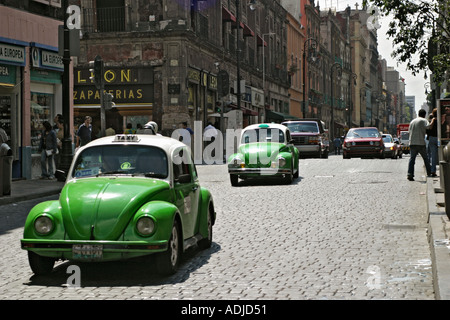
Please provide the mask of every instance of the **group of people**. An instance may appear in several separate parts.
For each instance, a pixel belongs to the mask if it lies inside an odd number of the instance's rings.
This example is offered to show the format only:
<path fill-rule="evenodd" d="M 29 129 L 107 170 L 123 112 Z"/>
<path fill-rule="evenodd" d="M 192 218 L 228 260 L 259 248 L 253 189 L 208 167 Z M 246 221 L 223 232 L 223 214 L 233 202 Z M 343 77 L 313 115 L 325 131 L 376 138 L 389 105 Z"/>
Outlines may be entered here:
<path fill-rule="evenodd" d="M 407 179 L 414 182 L 414 173 L 415 161 L 418 154 L 423 158 L 428 178 L 429 177 L 437 177 L 436 170 L 438 159 L 438 155 L 437 120 L 437 109 L 435 108 L 430 115 L 430 122 L 426 118 L 426 110 L 422 109 L 418 110 L 418 117 L 411 121 L 409 129 L 410 149 L 410 157 L 408 167 Z"/>

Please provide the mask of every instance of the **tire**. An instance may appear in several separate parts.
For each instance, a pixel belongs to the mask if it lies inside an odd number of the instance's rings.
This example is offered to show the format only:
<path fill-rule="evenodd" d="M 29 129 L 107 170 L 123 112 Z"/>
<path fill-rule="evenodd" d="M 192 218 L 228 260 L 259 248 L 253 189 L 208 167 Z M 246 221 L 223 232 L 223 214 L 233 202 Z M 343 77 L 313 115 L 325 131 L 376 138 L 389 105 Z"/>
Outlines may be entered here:
<path fill-rule="evenodd" d="M 52 272 L 54 266 L 55 260 L 54 258 L 44 257 L 37 254 L 31 251 L 28 251 L 28 256 L 29 264 L 32 270 L 35 275 L 43 275 L 48 274 Z"/>
<path fill-rule="evenodd" d="M 204 250 L 210 248 L 212 244 L 213 230 L 213 224 L 212 211 L 211 213 L 212 208 L 210 208 L 208 214 L 207 220 L 208 230 L 208 237 L 203 239 L 199 241 L 198 245 L 201 250 Z"/>
<path fill-rule="evenodd" d="M 156 260 L 156 264 L 158 272 L 163 275 L 171 275 L 175 273 L 178 269 L 180 263 L 182 251 L 182 242 L 180 228 L 179 224 L 177 220 L 175 220 L 171 231 L 171 235 L 168 243 L 168 247 L 167 251 L 158 254 Z"/>
<path fill-rule="evenodd" d="M 294 173 L 293 177 L 294 179 L 298 179 L 299 177 L 299 167 L 298 167 L 296 172 Z"/>
<path fill-rule="evenodd" d="M 232 186 L 237 186 L 238 184 L 239 179 L 238 175 L 231 175 L 230 173 L 230 181 Z"/>
<path fill-rule="evenodd" d="M 291 169 L 291 170 L 289 174 L 286 174 L 284 178 L 283 177 L 283 182 L 286 184 L 291 184 L 293 181 L 293 168 L 294 168 L 292 164 Z"/>

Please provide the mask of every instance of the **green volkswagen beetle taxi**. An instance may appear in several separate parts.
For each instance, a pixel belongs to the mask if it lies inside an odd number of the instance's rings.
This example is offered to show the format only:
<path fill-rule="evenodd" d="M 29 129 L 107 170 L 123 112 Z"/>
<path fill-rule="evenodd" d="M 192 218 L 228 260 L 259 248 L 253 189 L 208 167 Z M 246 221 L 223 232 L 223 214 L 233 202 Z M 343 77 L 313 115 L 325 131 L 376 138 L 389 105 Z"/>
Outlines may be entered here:
<path fill-rule="evenodd" d="M 66 178 L 59 200 L 43 202 L 37 205 L 29 212 L 25 225 L 21 248 L 28 251 L 29 264 L 35 274 L 51 273 L 56 260 L 70 260 L 87 262 L 120 260 L 154 254 L 158 271 L 164 274 L 174 274 L 177 270 L 183 251 L 194 244 L 202 248 L 211 247 L 212 237 L 212 230 L 216 217 L 212 196 L 208 190 L 200 186 L 196 170 L 189 148 L 184 144 L 172 138 L 153 135 L 116 135 L 95 140 L 77 151 Z"/>
<path fill-rule="evenodd" d="M 290 183 L 299 176 L 299 151 L 293 144 L 290 133 L 289 128 L 283 125 L 270 123 L 272 124 L 256 124 L 248 126 L 242 131 L 237 152 L 228 158 L 228 172 L 230 176 L 230 181 L 232 186 L 238 185 L 240 179 L 266 179 L 270 177 L 278 177 L 282 179 L 287 183 Z"/>

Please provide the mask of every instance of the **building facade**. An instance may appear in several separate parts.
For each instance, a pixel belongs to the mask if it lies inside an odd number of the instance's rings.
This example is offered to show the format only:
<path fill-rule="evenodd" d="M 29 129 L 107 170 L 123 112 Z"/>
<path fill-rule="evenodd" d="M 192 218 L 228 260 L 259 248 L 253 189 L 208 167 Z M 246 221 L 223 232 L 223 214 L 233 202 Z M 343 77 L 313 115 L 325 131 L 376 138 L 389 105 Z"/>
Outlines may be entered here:
<path fill-rule="evenodd" d="M 13 179 L 20 178 L 32 179 L 41 176 L 39 144 L 44 121 L 49 121 L 53 126 L 55 114 L 61 114 L 63 64 L 61 58 L 58 54 L 58 27 L 61 23 L 60 18 L 62 14 L 60 1 L 0 1 L 0 125 L 6 132 L 9 138 L 8 142 L 13 152 Z"/>
<path fill-rule="evenodd" d="M 87 79 L 89 75 L 89 62 L 98 55 L 103 59 L 105 66 L 105 90 L 113 94 L 116 108 L 106 113 L 106 119 L 119 131 L 129 123 L 134 127 L 152 120 L 158 123 L 159 127 L 164 134 L 169 134 L 184 121 L 193 128 L 194 121 L 201 121 L 205 127 L 208 122 L 218 125 L 223 110 L 226 128 L 239 128 L 268 119 L 266 110 L 289 114 L 286 12 L 278 1 L 261 1 L 254 8 L 246 1 L 155 1 L 117 0 L 113 1 L 83 0 L 77 2 L 84 14 L 81 25 L 81 54 L 75 67 L 74 116 L 80 118 L 88 113 L 98 119 L 99 105 L 99 96 L 93 86 Z M 228 75 L 229 89 L 224 97 L 218 93 L 218 73 L 224 70 Z"/>

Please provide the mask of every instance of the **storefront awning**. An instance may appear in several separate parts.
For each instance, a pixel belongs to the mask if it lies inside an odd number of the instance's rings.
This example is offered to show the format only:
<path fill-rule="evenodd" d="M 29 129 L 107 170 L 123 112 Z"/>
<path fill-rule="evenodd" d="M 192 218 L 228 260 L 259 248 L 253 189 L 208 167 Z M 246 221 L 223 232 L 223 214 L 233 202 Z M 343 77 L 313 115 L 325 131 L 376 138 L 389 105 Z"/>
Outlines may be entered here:
<path fill-rule="evenodd" d="M 236 22 L 236 18 L 227 8 L 223 7 L 222 8 L 222 21 L 227 22 Z"/>
<path fill-rule="evenodd" d="M 237 21 L 235 21 L 231 23 L 231 27 L 233 28 L 236 28 L 237 23 L 235 22 Z M 244 23 L 242 22 L 239 23 L 240 29 L 244 29 Z"/>
<path fill-rule="evenodd" d="M 288 120 L 300 120 L 300 118 L 287 114 L 279 112 L 272 111 L 270 110 L 266 110 L 266 120 L 269 121 L 280 122 Z"/>
<path fill-rule="evenodd" d="M 263 40 L 263 38 L 259 35 L 257 35 L 257 46 L 262 46 L 267 47 L 267 42 Z"/>
<path fill-rule="evenodd" d="M 258 112 L 257 111 L 245 108 L 243 110 L 244 115 L 257 116 L 258 116 Z"/>
<path fill-rule="evenodd" d="M 244 37 L 249 36 L 254 37 L 255 34 L 253 30 L 251 30 L 249 26 L 246 24 L 244 24 L 243 35 Z"/>

